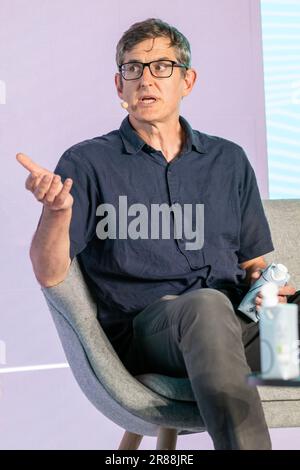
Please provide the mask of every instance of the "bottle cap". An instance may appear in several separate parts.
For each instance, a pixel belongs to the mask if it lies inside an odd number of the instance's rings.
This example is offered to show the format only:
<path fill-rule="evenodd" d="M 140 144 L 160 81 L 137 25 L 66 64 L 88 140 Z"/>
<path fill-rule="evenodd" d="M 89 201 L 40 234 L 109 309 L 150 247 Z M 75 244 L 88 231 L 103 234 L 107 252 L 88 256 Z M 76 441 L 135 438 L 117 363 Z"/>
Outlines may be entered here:
<path fill-rule="evenodd" d="M 268 282 L 262 286 L 261 291 L 263 298 L 262 307 L 273 307 L 277 305 L 278 303 L 278 287 L 275 283 L 271 282 Z"/>
<path fill-rule="evenodd" d="M 272 272 L 272 278 L 276 281 L 280 281 L 285 279 L 287 275 L 288 271 L 288 269 L 282 264 L 275 264 L 273 269 Z"/>

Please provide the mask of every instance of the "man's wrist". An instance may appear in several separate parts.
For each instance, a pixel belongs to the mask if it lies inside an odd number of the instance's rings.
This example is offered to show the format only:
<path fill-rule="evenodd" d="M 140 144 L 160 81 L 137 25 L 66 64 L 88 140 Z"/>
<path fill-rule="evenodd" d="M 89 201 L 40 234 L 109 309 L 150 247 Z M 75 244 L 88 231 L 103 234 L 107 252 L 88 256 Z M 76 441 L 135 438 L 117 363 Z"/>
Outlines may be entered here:
<path fill-rule="evenodd" d="M 251 266 L 247 269 L 246 270 L 246 279 L 249 285 L 251 286 L 258 278 L 258 276 L 253 277 L 254 272 L 255 273 L 259 273 L 259 275 L 263 272 L 266 267 L 266 265 L 264 265 L 258 264 L 260 265 L 255 265 Z"/>
<path fill-rule="evenodd" d="M 43 209 L 43 218 L 44 216 L 47 220 L 52 219 L 60 219 L 64 218 L 71 217 L 72 213 L 72 207 L 65 209 L 53 210 L 46 206 L 44 206 Z"/>

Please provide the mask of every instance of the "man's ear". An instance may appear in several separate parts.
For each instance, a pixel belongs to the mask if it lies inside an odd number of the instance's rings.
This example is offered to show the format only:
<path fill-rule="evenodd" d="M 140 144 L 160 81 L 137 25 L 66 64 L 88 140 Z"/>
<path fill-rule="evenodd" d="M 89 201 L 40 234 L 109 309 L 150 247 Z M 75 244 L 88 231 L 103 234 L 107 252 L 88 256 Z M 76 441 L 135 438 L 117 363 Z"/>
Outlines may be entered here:
<path fill-rule="evenodd" d="M 117 91 L 118 95 L 122 100 L 123 98 L 123 85 L 122 78 L 120 74 L 121 73 L 116 73 L 115 76 L 115 84 Z"/>
<path fill-rule="evenodd" d="M 184 79 L 183 78 L 184 82 L 183 97 L 189 95 L 189 94 L 192 90 L 197 78 L 197 73 L 195 69 L 189 68 L 186 72 Z"/>

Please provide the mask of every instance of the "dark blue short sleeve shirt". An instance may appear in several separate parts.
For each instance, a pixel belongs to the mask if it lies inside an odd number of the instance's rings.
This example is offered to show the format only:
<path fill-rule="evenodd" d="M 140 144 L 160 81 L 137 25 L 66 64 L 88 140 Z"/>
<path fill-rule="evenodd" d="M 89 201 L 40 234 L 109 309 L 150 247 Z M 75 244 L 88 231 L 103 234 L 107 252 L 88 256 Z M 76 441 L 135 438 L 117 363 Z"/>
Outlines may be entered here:
<path fill-rule="evenodd" d="M 135 131 L 127 116 L 122 123 L 120 129 L 73 146 L 62 155 L 55 170 L 64 179 L 68 177 L 73 179 L 72 193 L 74 202 L 70 231 L 70 257 L 77 256 L 98 301 L 100 317 L 104 322 L 109 322 L 116 318 L 133 316 L 155 300 L 167 294 L 181 294 L 190 290 L 205 287 L 220 289 L 225 285 L 238 290 L 245 279 L 245 271 L 239 267 L 239 263 L 265 254 L 273 250 L 270 232 L 261 201 L 254 172 L 242 148 L 233 142 L 193 130 L 185 119 L 180 116 L 180 122 L 184 129 L 186 138 L 181 153 L 168 163 L 162 153 L 146 144 Z M 180 238 L 174 237 L 174 219 L 170 216 L 171 238 L 125 238 L 123 229 L 123 235 L 115 238 L 100 239 L 97 234 L 97 226 L 103 216 L 96 215 L 99 205 L 110 204 L 116 209 L 116 227 L 119 228 L 119 209 L 126 218 L 128 226 L 135 218 L 128 210 L 136 204 L 142 204 L 150 215 L 152 205 L 166 204 L 170 206 L 177 203 L 181 206 L 202 204 L 204 208 L 204 243 L 201 248 L 187 251 L 185 234 Z M 127 205 L 119 207 L 120 196 L 126 197 Z"/>

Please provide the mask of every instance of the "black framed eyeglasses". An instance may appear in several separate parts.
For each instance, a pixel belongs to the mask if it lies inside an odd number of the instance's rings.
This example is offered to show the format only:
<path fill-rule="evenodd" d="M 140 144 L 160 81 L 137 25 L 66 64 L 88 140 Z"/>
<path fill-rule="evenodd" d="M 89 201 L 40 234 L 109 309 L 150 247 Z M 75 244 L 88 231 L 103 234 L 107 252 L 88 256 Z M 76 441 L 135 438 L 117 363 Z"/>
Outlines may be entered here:
<path fill-rule="evenodd" d="M 119 65 L 119 70 L 122 76 L 126 80 L 135 80 L 140 78 L 143 74 L 144 69 L 147 65 L 153 77 L 160 78 L 167 78 L 171 76 L 173 72 L 174 67 L 184 68 L 189 69 L 186 65 L 175 62 L 177 61 L 167 60 L 156 60 L 148 63 L 136 62 L 130 62 Z"/>

